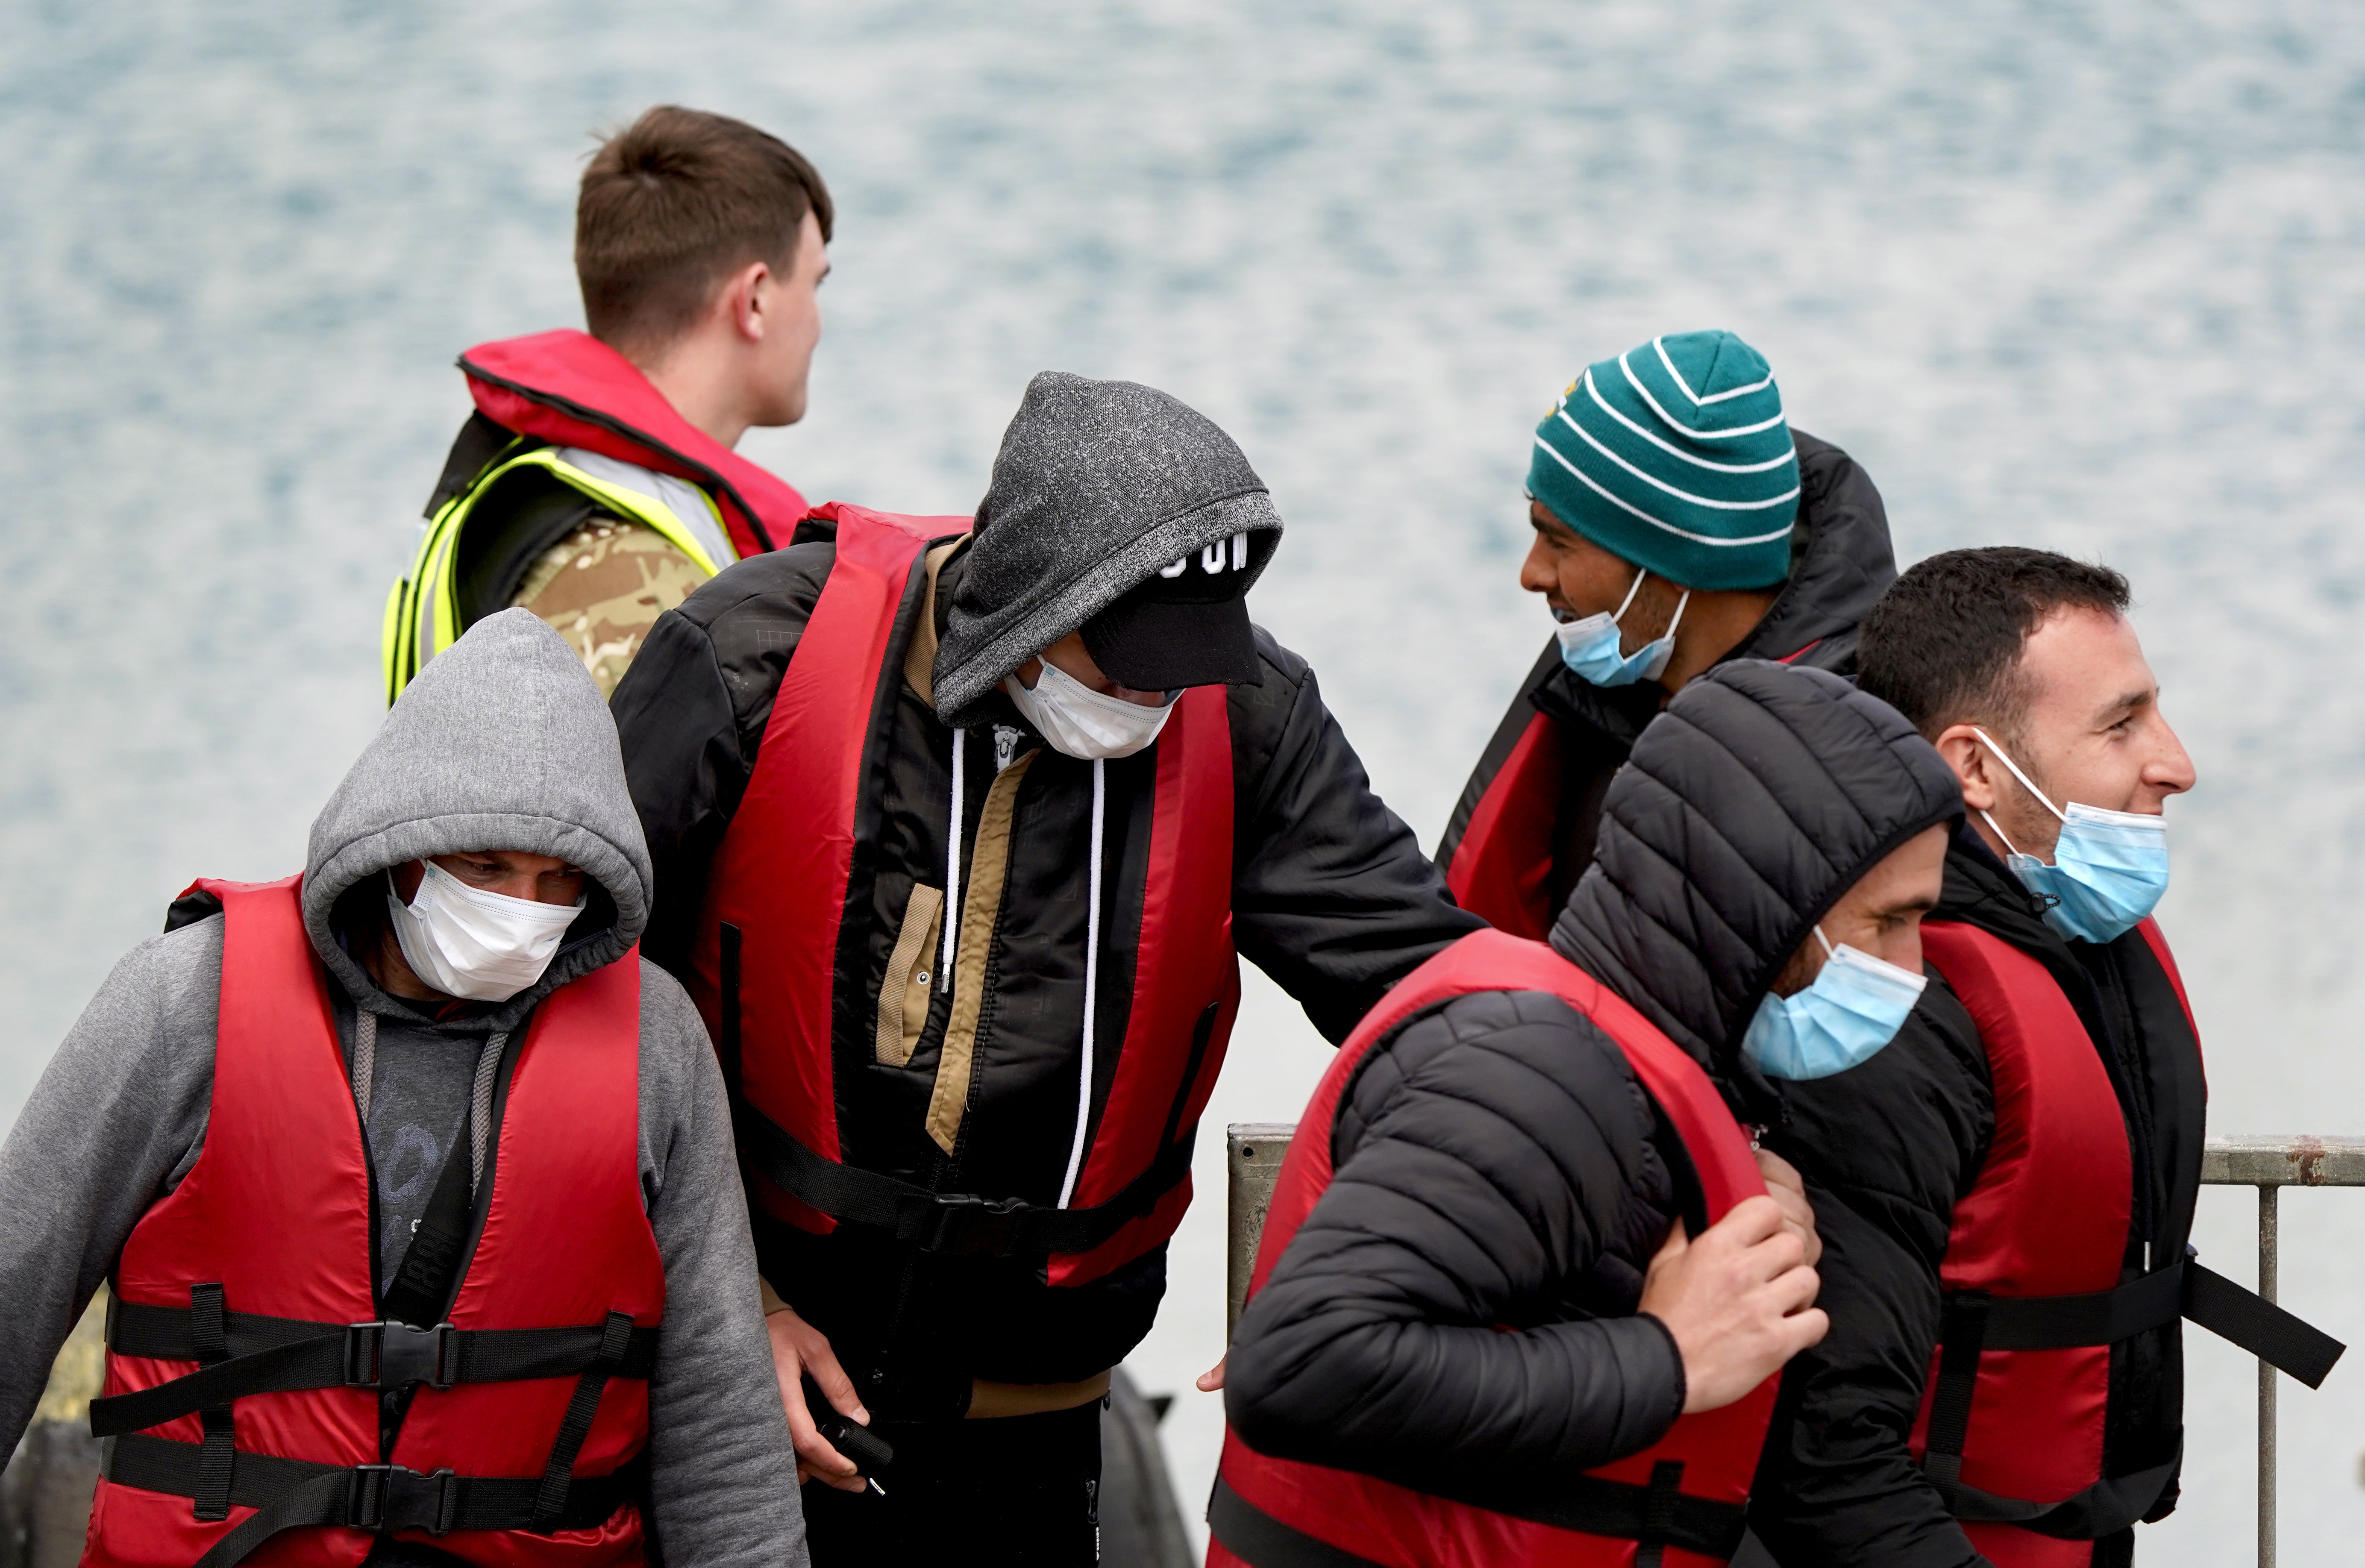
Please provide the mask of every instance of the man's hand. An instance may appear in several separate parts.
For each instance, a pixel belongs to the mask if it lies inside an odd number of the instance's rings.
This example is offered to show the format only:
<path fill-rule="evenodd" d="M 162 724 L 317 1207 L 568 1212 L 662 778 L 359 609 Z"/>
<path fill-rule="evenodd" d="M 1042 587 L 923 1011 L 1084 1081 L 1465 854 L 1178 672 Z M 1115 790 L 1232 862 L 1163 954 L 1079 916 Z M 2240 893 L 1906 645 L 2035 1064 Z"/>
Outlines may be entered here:
<path fill-rule="evenodd" d="M 1224 1387 L 1226 1368 L 1227 1358 L 1227 1351 L 1215 1366 L 1196 1379 L 1195 1385 L 1199 1391 L 1210 1393 L 1221 1391 Z"/>
<path fill-rule="evenodd" d="M 1805 1249 L 1775 1198 L 1754 1195 L 1694 1239 L 1678 1221 L 1648 1269 L 1639 1311 L 1659 1317 L 1676 1341 L 1687 1383 L 1684 1415 L 1720 1408 L 1745 1396 L 1799 1351 L 1820 1341 L 1829 1329 L 1827 1315 L 1812 1305 L 1820 1280 L 1805 1260 Z"/>
<path fill-rule="evenodd" d="M 790 1308 L 782 1305 L 768 1314 L 766 1320 L 779 1385 L 796 1455 L 799 1480 L 816 1479 L 843 1491 L 862 1492 L 867 1484 L 855 1465 L 820 1437 L 807 1406 L 801 1379 L 810 1374 L 837 1411 L 866 1427 L 870 1419 L 825 1338 Z"/>
<path fill-rule="evenodd" d="M 1781 1209 L 1785 1228 L 1799 1238 L 1804 1249 L 1804 1261 L 1810 1268 L 1818 1266 L 1822 1250 L 1814 1215 L 1803 1189 L 1803 1179 L 1798 1170 L 1781 1157 L 1761 1148 L 1754 1150 L 1756 1161 L 1770 1193 Z"/>

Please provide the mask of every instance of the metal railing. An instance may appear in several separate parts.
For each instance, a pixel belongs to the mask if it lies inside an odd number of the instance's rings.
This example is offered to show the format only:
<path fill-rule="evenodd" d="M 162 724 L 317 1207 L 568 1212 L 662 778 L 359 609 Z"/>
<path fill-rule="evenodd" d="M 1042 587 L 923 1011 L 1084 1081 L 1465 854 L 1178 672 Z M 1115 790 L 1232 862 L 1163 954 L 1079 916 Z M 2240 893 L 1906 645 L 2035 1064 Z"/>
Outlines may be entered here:
<path fill-rule="evenodd" d="M 2259 1294 L 2272 1302 L 2277 1294 L 2279 1194 L 2285 1186 L 2365 1186 L 2365 1139 L 2249 1136 L 2208 1140 L 2204 1149 L 2201 1181 L 2211 1185 L 2256 1186 L 2259 1198 Z M 1294 1124 L 1235 1124 L 1227 1128 L 1227 1341 L 1238 1321 L 1274 1184 L 1295 1131 Z M 2258 1371 L 2257 1560 L 2259 1568 L 2274 1568 L 2276 1557 L 2276 1370 L 2261 1359 Z"/>

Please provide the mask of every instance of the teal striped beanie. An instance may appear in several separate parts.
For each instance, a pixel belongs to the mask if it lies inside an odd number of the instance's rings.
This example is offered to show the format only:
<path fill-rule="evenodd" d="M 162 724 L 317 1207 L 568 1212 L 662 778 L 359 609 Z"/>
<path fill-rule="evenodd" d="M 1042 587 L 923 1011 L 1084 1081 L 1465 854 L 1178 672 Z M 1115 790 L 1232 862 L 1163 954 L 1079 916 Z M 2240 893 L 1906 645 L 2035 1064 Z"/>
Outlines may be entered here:
<path fill-rule="evenodd" d="M 1588 367 L 1537 427 L 1529 492 L 1577 533 L 1630 562 L 1686 588 L 1709 590 L 1768 587 L 1787 578 L 1800 480 L 1795 450 L 1771 368 L 1759 353 L 1729 330 L 1705 330 L 1661 337 Z"/>

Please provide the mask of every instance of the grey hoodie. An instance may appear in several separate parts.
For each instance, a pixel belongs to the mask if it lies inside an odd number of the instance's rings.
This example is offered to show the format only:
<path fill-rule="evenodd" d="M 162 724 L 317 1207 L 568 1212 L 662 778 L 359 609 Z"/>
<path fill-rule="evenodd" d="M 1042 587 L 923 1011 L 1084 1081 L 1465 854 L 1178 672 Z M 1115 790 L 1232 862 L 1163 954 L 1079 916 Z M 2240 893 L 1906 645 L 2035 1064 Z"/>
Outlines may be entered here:
<path fill-rule="evenodd" d="M 561 638 L 530 612 L 515 609 L 481 621 L 409 687 L 313 825 L 302 902 L 308 931 L 330 973 L 349 1058 L 357 1010 L 378 1017 L 368 1133 L 381 1204 L 380 1272 L 387 1275 L 444 1159 L 468 1155 L 456 1147 L 476 1068 L 552 990 L 630 951 L 647 918 L 651 876 L 613 726 L 595 685 Z M 794 1565 L 807 1561 L 792 1453 L 769 1360 L 723 1082 L 700 1018 L 674 980 L 634 957 L 642 970 L 639 1177 L 667 1281 L 662 1350 L 651 1389 L 652 1526 L 661 1552 L 674 1564 Z M 0 1151 L 0 1299 L 12 1306 L 17 1332 L 0 1340 L 0 1440 L 12 1447 L 39 1396 L 55 1351 L 142 1215 L 188 1172 L 201 1150 L 210 1094 L 222 922 L 214 915 L 145 943 L 121 961 L 59 1048 Z M 350 954 L 331 912 L 371 907 L 388 868 L 424 856 L 492 847 L 558 856 L 578 864 L 599 888 L 540 983 L 503 1005 L 441 1022 L 381 991 Z M 448 1558 L 381 1541 L 377 1562 Z"/>
<path fill-rule="evenodd" d="M 985 698 L 1003 678 L 1169 564 L 1237 533 L 1283 530 L 1265 487 L 1230 436 L 1170 394 L 1138 384 L 1044 371 L 1031 381 L 997 454 L 988 492 L 978 509 L 966 573 L 954 598 L 933 669 L 935 706 L 946 723 L 963 729 L 983 722 Z M 1260 555 L 1249 581 L 1263 569 Z"/>

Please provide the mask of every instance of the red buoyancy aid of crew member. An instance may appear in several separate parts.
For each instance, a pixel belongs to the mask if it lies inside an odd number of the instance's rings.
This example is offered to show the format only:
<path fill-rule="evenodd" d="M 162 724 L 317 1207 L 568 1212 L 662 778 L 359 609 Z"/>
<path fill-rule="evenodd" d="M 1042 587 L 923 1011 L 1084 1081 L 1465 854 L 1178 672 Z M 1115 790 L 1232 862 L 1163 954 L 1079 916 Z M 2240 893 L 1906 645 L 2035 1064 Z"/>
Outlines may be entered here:
<path fill-rule="evenodd" d="M 2180 1428 L 2162 1429 L 2134 1472 L 2104 1475 L 2113 1344 L 2190 1318 L 2315 1388 L 2343 1352 L 2339 1342 L 2191 1260 L 2184 1242 L 2200 1176 L 2200 1106 L 2191 1103 L 2163 1209 L 2167 1229 L 2150 1243 L 2149 1266 L 2124 1282 L 2134 1208 L 2134 1162 L 2124 1114 L 2097 1044 L 2057 980 L 2036 957 L 1965 922 L 1924 920 L 1923 953 L 1970 1013 L 1985 1049 L 1994 1096 L 1996 1126 L 1980 1176 L 1956 1206 L 1941 1272 L 1946 1304 L 1911 1449 L 1978 1551 L 2001 1568 L 2083 1568 L 2094 1542 L 2148 1517 L 2179 1470 Z M 2153 1081 L 2202 1085 L 2198 1036 L 2177 965 L 2155 922 L 2137 927 L 2185 1025 L 2172 1061 L 2152 1060 Z"/>
<path fill-rule="evenodd" d="M 637 1495 L 665 1279 L 638 1182 L 639 980 L 636 952 L 563 986 L 540 1003 L 523 1044 L 508 1052 L 479 1233 L 443 1324 L 430 1330 L 375 1319 L 372 1173 L 323 979 L 291 879 L 267 885 L 198 881 L 225 911 L 218 1043 L 206 1137 L 196 1166 L 131 1231 L 115 1271 L 104 1396 L 92 1405 L 94 1432 L 118 1436 L 90 1517 L 84 1568 L 228 1568 L 261 1547 L 269 1568 L 357 1568 L 382 1532 L 398 1533 L 485 1568 L 620 1568 L 646 1561 Z M 406 1388 L 411 1398 L 389 1451 L 380 1447 L 381 1394 Z"/>
<path fill-rule="evenodd" d="M 768 551 L 787 541 L 808 509 L 803 498 L 785 481 L 725 448 L 688 421 L 628 358 L 584 331 L 564 329 L 476 345 L 458 360 L 479 411 L 507 430 L 558 446 L 579 448 L 698 484 L 712 496 L 741 558 Z"/>
<path fill-rule="evenodd" d="M 1680 1417 L 1653 1447 L 1594 1471 L 1515 1515 L 1423 1493 L 1360 1473 L 1259 1454 L 1227 1429 L 1211 1514 L 1208 1568 L 1509 1568 L 1685 1567 L 1728 1560 L 1743 1536 L 1743 1508 L 1771 1415 L 1777 1380 L 1769 1379 L 1745 1398 L 1717 1410 Z M 1248 1294 L 1254 1297 L 1333 1176 L 1330 1137 L 1340 1097 L 1364 1053 L 1412 1014 L 1456 996 L 1482 991 L 1539 991 L 1555 994 L 1610 1036 L 1692 1158 L 1711 1224 L 1745 1198 L 1765 1192 L 1746 1136 L 1699 1065 L 1631 1007 L 1550 947 L 1494 930 L 1468 935 L 1403 980 L 1345 1041 L 1306 1110 L 1276 1182 Z"/>
<path fill-rule="evenodd" d="M 968 518 L 904 518 L 833 502 L 813 517 L 835 527 L 835 559 L 780 686 L 745 793 L 715 856 L 691 958 L 692 987 L 737 1091 L 738 1135 L 757 1203 L 777 1218 L 817 1233 L 846 1220 L 876 1226 L 921 1249 L 1042 1255 L 1051 1285 L 1085 1284 L 1165 1242 L 1189 1205 L 1192 1136 L 1218 1071 L 1240 993 L 1230 929 L 1233 791 L 1228 700 L 1223 686 L 1187 689 L 1160 736 L 1149 862 L 1131 1003 L 1114 1078 L 1069 1209 L 1002 1196 L 930 1192 L 841 1161 L 835 1037 L 867 1054 L 859 985 L 862 933 L 843 918 L 868 900 L 855 889 L 856 846 L 877 807 L 862 792 L 891 730 L 894 689 L 925 594 L 925 552 L 968 531 Z"/>

